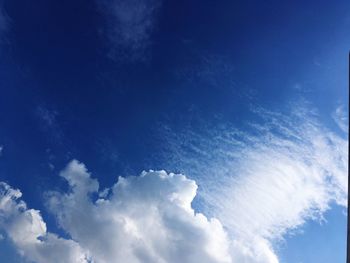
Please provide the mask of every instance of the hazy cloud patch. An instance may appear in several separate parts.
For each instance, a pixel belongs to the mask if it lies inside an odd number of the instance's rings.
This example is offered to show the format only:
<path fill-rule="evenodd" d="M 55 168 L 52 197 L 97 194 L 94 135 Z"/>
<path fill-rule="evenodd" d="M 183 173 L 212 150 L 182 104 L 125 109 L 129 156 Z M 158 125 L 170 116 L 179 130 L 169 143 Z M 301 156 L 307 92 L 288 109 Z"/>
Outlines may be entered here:
<path fill-rule="evenodd" d="M 333 119 L 341 130 L 346 133 L 348 132 L 349 125 L 348 114 L 346 109 L 344 105 L 341 105 L 337 107 L 332 116 L 333 118 Z"/>
<path fill-rule="evenodd" d="M 62 142 L 63 136 L 63 132 L 59 123 L 58 118 L 59 114 L 58 111 L 40 105 L 35 109 L 35 113 L 38 119 L 39 123 L 39 128 L 56 142 Z"/>
<path fill-rule="evenodd" d="M 161 5 L 161 0 L 113 0 L 111 1 L 103 0 L 101 1 L 97 1 L 97 4 L 101 13 L 105 19 L 104 33 L 108 40 L 110 45 L 110 56 L 115 59 L 120 60 L 126 59 L 131 61 L 144 59 L 145 52 L 151 41 L 151 36 L 154 29 L 156 18 L 156 14 Z"/>

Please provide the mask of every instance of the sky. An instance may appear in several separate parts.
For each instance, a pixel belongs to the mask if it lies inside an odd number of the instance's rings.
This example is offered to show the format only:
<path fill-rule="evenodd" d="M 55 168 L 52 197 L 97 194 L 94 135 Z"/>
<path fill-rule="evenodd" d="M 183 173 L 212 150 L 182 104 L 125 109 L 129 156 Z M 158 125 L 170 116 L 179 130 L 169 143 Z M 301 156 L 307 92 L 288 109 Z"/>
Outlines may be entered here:
<path fill-rule="evenodd" d="M 310 263 L 345 263 L 346 249 L 349 91 L 348 87 L 350 32 L 350 1 L 239 1 L 95 0 L 33 0 L 29 1 L 0 0 L 0 262 L 22 263 L 88 263 L 122 262 L 135 263 Z"/>

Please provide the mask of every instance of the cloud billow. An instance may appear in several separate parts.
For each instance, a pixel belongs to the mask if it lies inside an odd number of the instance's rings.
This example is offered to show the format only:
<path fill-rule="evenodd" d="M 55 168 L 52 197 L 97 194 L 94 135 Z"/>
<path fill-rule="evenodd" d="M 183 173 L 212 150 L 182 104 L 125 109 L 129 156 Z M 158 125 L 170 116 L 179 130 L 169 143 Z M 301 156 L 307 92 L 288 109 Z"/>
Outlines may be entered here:
<path fill-rule="evenodd" d="M 60 174 L 67 181 L 70 187 L 69 193 L 51 192 L 47 193 L 47 202 L 49 209 L 56 217 L 60 227 L 70 235 L 71 240 L 62 239 L 46 231 L 46 226 L 38 210 L 28 209 L 23 201 L 15 201 L 21 196 L 20 192 L 5 185 L 5 189 L 0 197 L 0 210 L 2 218 L 9 218 L 11 223 L 3 222 L 0 226 L 6 233 L 24 257 L 35 262 L 56 262 L 56 257 L 62 249 L 67 250 L 64 262 L 107 262 L 127 262 L 131 263 L 152 262 L 166 263 L 179 262 L 228 263 L 232 261 L 229 251 L 229 241 L 221 223 L 216 219 L 207 219 L 203 214 L 197 213 L 191 208 L 191 203 L 196 194 L 197 186 L 195 182 L 186 178 L 185 176 L 158 171 L 143 172 L 140 176 L 120 177 L 117 183 L 111 188 L 99 192 L 99 185 L 97 180 L 92 178 L 83 164 L 73 160 Z M 100 197 L 94 202 L 90 196 L 96 192 Z"/>
<path fill-rule="evenodd" d="M 21 200 L 21 192 L 4 183 L 0 183 L 0 233 L 4 233 L 4 240 L 10 240 L 25 259 L 40 263 L 63 262 L 82 262 L 175 263 L 179 262 L 224 263 L 279 263 L 273 245 L 291 231 L 301 226 L 308 220 L 321 220 L 324 213 L 334 204 L 347 207 L 347 133 L 337 134 L 325 128 L 319 123 L 316 112 L 301 106 L 288 115 L 255 108 L 255 112 L 263 122 L 249 122 L 250 132 L 228 127 L 205 129 L 205 133 L 196 133 L 190 129 L 184 130 L 184 134 L 174 133 L 169 128 L 164 135 L 167 141 L 163 143 L 168 151 L 169 163 L 163 162 L 168 167 L 174 166 L 181 167 L 200 184 L 199 190 L 196 182 L 183 175 L 151 170 L 138 176 L 120 177 L 111 188 L 99 189 L 99 182 L 91 176 L 84 164 L 73 159 L 59 175 L 70 185 L 67 192 L 47 191 L 46 202 L 49 211 L 56 217 L 58 225 L 69 235 L 66 239 L 48 231 L 39 211 L 27 208 L 25 202 Z M 200 214 L 192 208 L 192 203 L 197 193 L 202 205 Z"/>
<path fill-rule="evenodd" d="M 67 262 L 86 263 L 88 262 L 87 257 L 80 247 L 75 241 L 63 239 L 54 234 L 47 232 L 46 225 L 41 216 L 39 210 L 28 209 L 26 203 L 20 199 L 22 194 L 19 190 L 11 188 L 10 186 L 5 183 L 0 183 L 0 230 L 5 232 L 7 237 L 11 240 L 17 249 L 18 253 L 27 260 L 39 263 L 52 263 Z"/>

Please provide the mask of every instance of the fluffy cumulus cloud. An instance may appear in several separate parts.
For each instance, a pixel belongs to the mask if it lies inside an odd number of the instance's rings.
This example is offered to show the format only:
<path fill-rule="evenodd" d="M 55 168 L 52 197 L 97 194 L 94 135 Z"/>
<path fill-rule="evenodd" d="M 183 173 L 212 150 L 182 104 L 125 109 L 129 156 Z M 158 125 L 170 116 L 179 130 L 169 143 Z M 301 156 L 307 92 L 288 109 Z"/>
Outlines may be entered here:
<path fill-rule="evenodd" d="M 274 248 L 275 242 L 282 239 L 285 234 L 302 225 L 308 220 L 320 220 L 333 203 L 346 207 L 347 197 L 347 136 L 345 132 L 337 134 L 323 127 L 318 121 L 317 113 L 307 108 L 298 107 L 292 114 L 286 115 L 261 109 L 255 111 L 257 118 L 242 131 L 228 126 L 205 129 L 206 133 L 185 129 L 184 134 L 167 129 L 165 146 L 171 151 L 171 157 L 165 165 L 170 168 L 181 167 L 193 176 L 200 185 L 196 204 L 204 214 L 194 211 L 192 203 L 197 193 L 197 184 L 183 175 L 156 171 L 143 172 L 140 176 L 121 177 L 111 188 L 99 189 L 99 182 L 92 177 L 83 164 L 74 160 L 59 174 L 69 185 L 67 192 L 53 191 L 46 193 L 47 207 L 56 218 L 59 226 L 70 238 L 65 239 L 47 231 L 46 226 L 39 212 L 28 208 L 21 199 L 21 193 L 4 183 L 0 184 L 0 233 L 4 234 L 3 239 L 10 239 L 24 259 L 36 262 L 87 262 L 170 263 L 174 262 L 229 263 L 279 263 Z"/>
<path fill-rule="evenodd" d="M 191 203 L 196 194 L 197 188 L 196 183 L 182 175 L 167 173 L 163 171 L 156 171 L 144 172 L 139 176 L 135 177 L 120 178 L 112 188 L 99 191 L 99 185 L 97 179 L 92 179 L 84 165 L 74 160 L 61 172 L 61 176 L 68 182 L 70 189 L 69 193 L 49 192 L 47 199 L 49 210 L 56 216 L 60 227 L 67 232 L 72 239 L 65 240 L 47 232 L 45 224 L 38 211 L 27 208 L 23 201 L 17 201 L 21 193 L 2 183 L 0 214 L 1 220 L 1 227 L 13 242 L 23 256 L 35 262 L 130 262 L 150 262 L 154 263 L 189 262 L 218 263 L 232 262 L 229 249 L 230 243 L 221 223 L 216 219 L 208 219 L 203 214 L 197 213 L 191 208 Z"/>
<path fill-rule="evenodd" d="M 108 39 L 111 45 L 111 51 L 110 55 L 117 58 L 140 59 L 144 54 L 145 49 L 149 45 L 151 34 L 154 28 L 156 13 L 161 4 L 160 0 L 113 0 L 111 1 L 103 0 L 97 2 L 98 7 L 105 19 L 105 28 L 104 32 Z"/>
<path fill-rule="evenodd" d="M 0 183 L 0 230 L 6 232 L 6 238 L 9 238 L 13 242 L 19 253 L 26 259 L 32 262 L 42 263 L 53 262 L 73 262 L 84 263 L 89 261 L 87 256 L 76 242 L 60 238 L 57 235 L 47 232 L 46 225 L 41 216 L 39 211 L 27 208 L 26 203 L 20 199 L 21 195 L 22 195 L 20 191 L 12 188 L 5 183 Z"/>
<path fill-rule="evenodd" d="M 84 165 L 73 160 L 61 174 L 68 182 L 71 188 L 71 192 L 66 194 L 55 192 L 49 194 L 49 208 L 56 216 L 61 227 L 66 231 L 85 249 L 91 254 L 93 260 L 97 262 L 160 262 L 231 262 L 228 250 L 228 240 L 220 222 L 215 219 L 208 220 L 204 215 L 195 212 L 191 207 L 191 203 L 196 194 L 197 187 L 194 181 L 188 179 L 182 175 L 168 174 L 163 171 L 152 171 L 143 173 L 137 177 L 119 178 L 118 182 L 110 189 L 105 190 L 95 202 L 91 201 L 92 194 L 97 193 L 99 185 L 97 180 L 91 178 Z"/>

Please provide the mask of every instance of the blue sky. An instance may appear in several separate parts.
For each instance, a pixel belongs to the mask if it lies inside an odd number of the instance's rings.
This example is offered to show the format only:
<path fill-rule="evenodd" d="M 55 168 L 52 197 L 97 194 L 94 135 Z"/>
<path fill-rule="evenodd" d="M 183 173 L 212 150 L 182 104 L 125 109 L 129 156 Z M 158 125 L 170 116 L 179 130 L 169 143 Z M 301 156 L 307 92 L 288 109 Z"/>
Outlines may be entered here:
<path fill-rule="evenodd" d="M 48 255 L 55 261 L 62 248 L 69 247 L 66 262 L 110 262 L 110 258 L 132 262 L 172 262 L 169 258 L 191 263 L 205 258 L 211 262 L 233 262 L 262 263 L 345 262 L 347 177 L 348 107 L 348 56 L 350 40 L 350 3 L 346 1 L 329 2 L 325 1 L 219 1 L 111 0 L 93 1 L 36 1 L 0 0 L 0 180 L 7 185 L 1 185 L 0 200 L 11 197 L 7 207 L 0 205 L 0 255 L 9 259 L 5 262 L 41 262 Z M 151 235 L 146 227 L 151 222 L 163 222 L 165 236 L 180 236 L 202 246 Z M 73 223 L 78 217 L 86 228 L 93 227 L 100 242 L 112 245 L 113 253 L 87 242 L 90 232 L 85 232 Z M 141 207 L 157 207 L 164 217 L 148 214 Z M 116 206 L 131 207 L 122 213 L 101 204 L 106 201 Z M 114 225 L 114 218 L 130 218 L 124 226 Z M 82 208 L 81 214 L 74 214 L 65 203 Z M 203 214 L 208 221 L 204 222 L 191 209 Z M 125 177 L 126 184 L 116 184 L 119 176 Z M 13 195 L 13 189 L 19 189 L 24 196 Z M 163 243 L 178 249 L 169 252 Z M 26 244 L 21 234 L 32 237 Z M 119 241 L 118 236 L 129 236 L 125 242 Z M 95 186 L 91 177 L 99 181 L 99 190 Z M 87 201 L 79 195 L 80 190 L 88 196 Z M 221 244 L 220 249 L 211 244 L 213 240 Z M 151 169 L 157 171 L 135 177 Z M 169 173 L 183 174 L 187 177 L 174 176 Z M 27 208 L 19 208 L 21 199 Z M 173 197 L 154 194 L 159 192 Z M 190 213 L 184 220 L 183 213 Z M 112 236 L 101 235 L 110 232 Z"/>

